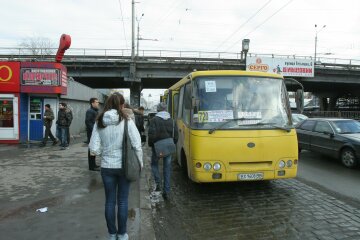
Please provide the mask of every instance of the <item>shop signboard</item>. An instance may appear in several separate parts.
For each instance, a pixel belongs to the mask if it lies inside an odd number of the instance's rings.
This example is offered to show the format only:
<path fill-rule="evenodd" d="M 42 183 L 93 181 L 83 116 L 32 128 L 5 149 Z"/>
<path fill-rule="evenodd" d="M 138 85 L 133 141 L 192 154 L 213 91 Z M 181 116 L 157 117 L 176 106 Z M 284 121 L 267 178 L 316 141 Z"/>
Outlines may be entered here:
<path fill-rule="evenodd" d="M 248 72 L 249 71 L 258 71 L 263 72 L 280 74 L 286 77 L 314 77 L 314 65 L 311 59 L 287 58 L 282 58 L 260 57 L 247 57 L 246 62 Z"/>
<path fill-rule="evenodd" d="M 4 62 L 0 61 L 0 93 L 16 93 L 20 92 L 19 74 L 20 68 L 20 63 L 18 62 Z"/>
<path fill-rule="evenodd" d="M 67 94 L 67 71 L 65 66 L 60 63 L 44 62 L 25 62 L 21 64 L 21 71 L 20 75 L 21 83 L 21 92 L 36 93 L 44 93 Z"/>
<path fill-rule="evenodd" d="M 48 86 L 59 86 L 60 78 L 60 70 L 58 69 L 37 68 L 36 68 L 22 68 L 21 71 L 21 84 L 24 85 L 29 85 Z"/>

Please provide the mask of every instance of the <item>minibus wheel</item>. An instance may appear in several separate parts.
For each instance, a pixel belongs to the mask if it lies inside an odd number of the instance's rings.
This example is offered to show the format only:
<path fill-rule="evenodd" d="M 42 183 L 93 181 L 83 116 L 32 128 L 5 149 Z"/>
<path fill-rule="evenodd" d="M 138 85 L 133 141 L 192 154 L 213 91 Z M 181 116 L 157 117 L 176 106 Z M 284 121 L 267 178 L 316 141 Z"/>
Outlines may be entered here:
<path fill-rule="evenodd" d="M 181 167 L 184 175 L 185 173 L 186 177 L 188 175 L 187 162 L 186 156 L 183 150 L 181 152 Z"/>

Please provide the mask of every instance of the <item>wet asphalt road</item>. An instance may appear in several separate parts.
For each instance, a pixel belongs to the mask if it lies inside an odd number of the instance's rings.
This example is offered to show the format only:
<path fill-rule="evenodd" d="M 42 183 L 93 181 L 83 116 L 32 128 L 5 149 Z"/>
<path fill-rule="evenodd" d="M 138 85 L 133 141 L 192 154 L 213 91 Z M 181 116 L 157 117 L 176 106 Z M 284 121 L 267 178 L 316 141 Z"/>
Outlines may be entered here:
<path fill-rule="evenodd" d="M 298 173 L 298 177 L 302 180 L 307 181 L 311 185 L 316 185 L 339 196 L 339 197 L 343 197 L 360 203 L 360 168 L 352 169 L 344 167 L 338 159 L 332 158 L 322 155 L 314 153 L 307 151 L 302 151 L 300 155 L 301 164 L 299 166 Z"/>
<path fill-rule="evenodd" d="M 0 240 L 6 240 L 22 239 L 26 240 L 59 239 L 105 239 L 107 235 L 106 223 L 104 217 L 104 207 L 105 197 L 100 172 L 89 171 L 87 160 L 87 145 L 82 143 L 82 139 L 73 142 L 68 150 L 64 151 L 59 150 L 59 146 L 47 146 L 39 149 L 38 144 L 31 144 L 27 146 L 17 145 L 0 145 L 0 152 L 1 159 L 0 164 Z M 128 232 L 131 239 L 140 239 L 139 182 L 134 182 L 130 187 L 128 221 Z M 40 213 L 35 210 L 44 207 L 48 207 L 48 212 Z"/>
<path fill-rule="evenodd" d="M 170 200 L 164 202 L 159 194 L 152 192 L 152 202 L 154 225 L 157 239 L 272 239 L 360 239 L 360 202 L 345 195 L 360 191 L 360 179 L 354 175 L 360 171 L 345 169 L 335 161 L 331 161 L 329 169 L 318 172 L 313 168 L 320 167 L 312 161 L 320 156 L 305 151 L 300 157 L 299 178 L 293 179 L 264 182 L 244 182 L 232 183 L 198 184 L 189 181 L 176 163 L 173 164 L 172 187 L 172 195 Z M 349 186 L 359 186 L 349 191 L 338 191 L 342 184 L 335 188 L 331 188 L 331 182 L 326 184 L 327 180 L 338 181 L 356 181 Z M 321 156 L 318 164 L 326 163 L 326 159 Z M 347 179 L 346 172 L 355 172 Z"/>

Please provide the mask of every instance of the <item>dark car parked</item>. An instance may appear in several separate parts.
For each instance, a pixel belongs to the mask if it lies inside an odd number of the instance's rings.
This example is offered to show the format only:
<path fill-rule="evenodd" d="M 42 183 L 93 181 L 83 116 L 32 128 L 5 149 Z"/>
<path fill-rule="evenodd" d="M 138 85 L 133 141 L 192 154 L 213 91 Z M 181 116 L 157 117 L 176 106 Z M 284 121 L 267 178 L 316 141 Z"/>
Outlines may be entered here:
<path fill-rule="evenodd" d="M 359 164 L 360 148 L 360 122 L 350 119 L 335 119 L 313 118 L 308 118 L 298 125 L 296 128 L 298 139 L 299 151 L 304 149 L 338 158 L 340 159 L 343 165 L 350 168 L 354 168 Z"/>

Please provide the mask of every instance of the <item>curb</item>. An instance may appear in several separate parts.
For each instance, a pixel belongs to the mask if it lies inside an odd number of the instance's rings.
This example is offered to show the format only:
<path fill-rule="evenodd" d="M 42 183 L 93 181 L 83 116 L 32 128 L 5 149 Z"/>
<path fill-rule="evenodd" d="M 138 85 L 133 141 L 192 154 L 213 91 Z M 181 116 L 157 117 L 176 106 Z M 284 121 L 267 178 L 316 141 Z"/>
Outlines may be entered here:
<path fill-rule="evenodd" d="M 149 185 L 148 179 L 150 179 L 151 173 L 149 162 L 147 159 L 144 159 L 144 169 L 141 174 L 139 184 L 140 184 L 139 188 L 140 194 L 140 219 L 141 217 L 140 224 L 140 239 L 143 240 L 156 240 L 153 222 L 152 215 L 152 210 L 150 198 L 149 193 Z"/>

